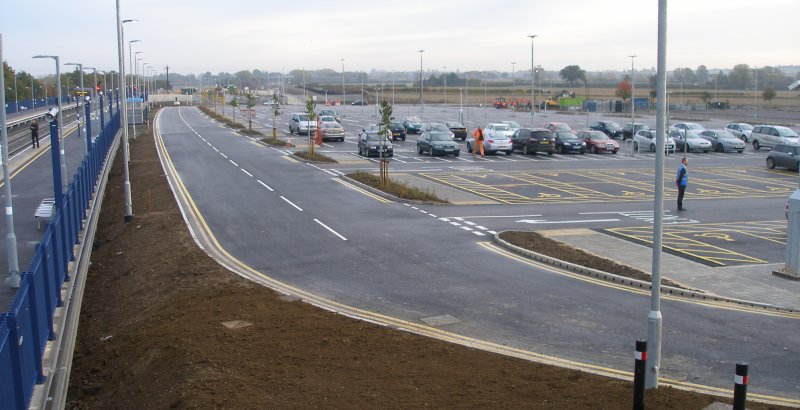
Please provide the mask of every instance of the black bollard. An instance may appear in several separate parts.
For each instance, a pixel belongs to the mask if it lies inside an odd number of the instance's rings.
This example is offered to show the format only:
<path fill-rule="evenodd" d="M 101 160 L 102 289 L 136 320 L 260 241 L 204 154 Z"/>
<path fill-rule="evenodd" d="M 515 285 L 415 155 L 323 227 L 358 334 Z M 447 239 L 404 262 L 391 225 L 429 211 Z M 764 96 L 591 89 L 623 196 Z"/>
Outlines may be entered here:
<path fill-rule="evenodd" d="M 748 362 L 737 362 L 735 370 L 735 384 L 734 389 L 733 410 L 745 410 L 748 379 Z"/>
<path fill-rule="evenodd" d="M 644 392 L 646 372 L 647 352 L 647 340 L 636 340 L 635 358 L 634 385 L 633 410 L 644 410 Z"/>

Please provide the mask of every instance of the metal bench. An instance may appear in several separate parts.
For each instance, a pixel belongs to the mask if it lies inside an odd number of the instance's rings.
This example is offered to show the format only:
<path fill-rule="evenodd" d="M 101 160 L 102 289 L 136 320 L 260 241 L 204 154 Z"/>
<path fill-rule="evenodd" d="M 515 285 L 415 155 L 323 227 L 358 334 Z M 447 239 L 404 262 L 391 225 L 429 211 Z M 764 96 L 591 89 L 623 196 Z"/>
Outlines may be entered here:
<path fill-rule="evenodd" d="M 43 219 L 49 222 L 53 215 L 55 211 L 55 198 L 44 198 L 39 205 L 36 210 L 34 216 L 37 226 L 37 230 L 41 230 L 41 222 Z"/>

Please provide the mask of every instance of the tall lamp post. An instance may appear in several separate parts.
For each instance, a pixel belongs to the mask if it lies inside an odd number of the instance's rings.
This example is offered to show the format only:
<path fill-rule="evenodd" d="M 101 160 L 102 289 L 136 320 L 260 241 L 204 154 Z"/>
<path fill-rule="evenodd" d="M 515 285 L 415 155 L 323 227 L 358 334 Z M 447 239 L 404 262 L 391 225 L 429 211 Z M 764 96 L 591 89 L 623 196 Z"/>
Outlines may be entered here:
<path fill-rule="evenodd" d="M 392 105 L 396 104 L 395 103 L 395 73 L 393 69 L 392 71 Z"/>
<path fill-rule="evenodd" d="M 534 39 L 539 35 L 527 35 L 531 40 L 531 122 L 532 128 L 534 123 L 534 116 L 535 94 L 535 78 L 534 73 L 535 75 L 534 54 Z"/>
<path fill-rule="evenodd" d="M 424 49 L 417 50 L 420 54 L 420 95 L 421 119 L 424 119 L 424 94 L 423 87 L 424 83 L 423 74 L 423 62 L 422 58 L 424 51 Z"/>
<path fill-rule="evenodd" d="M 14 96 L 15 104 L 15 113 L 19 112 L 19 105 L 18 100 L 19 96 L 17 86 L 17 75 L 15 70 L 14 73 L 14 88 L 15 98 Z"/>
<path fill-rule="evenodd" d="M 83 99 L 81 96 L 78 100 L 77 117 L 79 122 L 78 127 L 78 136 L 81 137 L 81 128 L 85 126 L 85 121 L 88 119 L 82 119 L 82 111 L 80 108 L 83 103 Z M 82 96 L 85 91 L 84 86 L 83 67 L 81 63 L 66 63 L 63 65 L 72 65 L 77 67 L 80 73 L 80 95 Z M 88 153 L 88 147 L 85 147 L 85 148 Z"/>
<path fill-rule="evenodd" d="M 345 59 L 341 58 L 342 74 L 342 105 L 346 105 L 346 98 L 345 81 L 344 60 Z"/>
<path fill-rule="evenodd" d="M 444 66 L 444 101 L 445 109 L 446 111 L 447 99 L 447 66 Z"/>
<path fill-rule="evenodd" d="M 58 126 L 59 138 L 63 141 L 64 136 L 63 131 L 63 116 L 60 73 L 60 60 L 59 56 L 41 55 L 37 55 L 32 58 L 51 58 L 55 61 L 56 67 L 56 77 L 58 92 L 58 103 L 57 105 L 59 110 L 58 115 Z M 66 191 L 67 185 L 67 178 L 65 156 L 63 143 L 62 143 L 59 155 L 60 158 L 62 193 Z"/>
<path fill-rule="evenodd" d="M 126 90 L 126 77 L 124 59 L 124 35 L 123 24 L 130 22 L 136 22 L 139 20 L 133 19 L 122 20 L 120 16 L 120 0 L 116 0 L 117 34 L 118 49 L 119 81 L 119 90 L 122 94 L 119 99 L 122 105 L 121 110 L 121 127 L 123 131 L 123 140 L 122 144 L 123 152 L 124 195 L 125 210 L 124 213 L 124 219 L 126 223 L 131 222 L 133 218 L 131 188 L 129 174 L 129 147 L 127 99 Z M 130 53 L 130 42 L 129 44 L 129 55 Z"/>
<path fill-rule="evenodd" d="M 511 62 L 512 68 L 512 107 L 511 109 L 513 118 L 514 114 L 517 102 L 516 103 L 515 88 L 515 66 L 516 62 Z"/>
<path fill-rule="evenodd" d="M 632 139 L 636 132 L 635 123 L 635 90 L 634 67 L 634 59 L 638 56 L 634 55 L 630 55 L 629 58 L 631 58 L 631 84 L 632 88 L 631 95 L 631 137 Z"/>
<path fill-rule="evenodd" d="M 21 279 L 19 269 L 17 242 L 16 236 L 14 231 L 13 204 L 9 165 L 8 158 L 8 134 L 6 126 L 6 113 L 4 109 L 0 111 L 0 123 L 2 127 L 0 134 L 2 148 L 2 163 L 3 177 L 5 182 L 4 186 L 6 218 L 6 240 L 8 271 L 8 276 L 5 282 L 10 288 L 19 288 Z M 5 107 L 6 103 L 5 96 L 5 87 L 4 76 L 0 76 L 0 107 Z M 3 61 L 3 57 L 2 34 L 0 34 L 0 61 Z M 15 102 L 17 101 L 16 76 L 16 72 L 14 72 L 15 86 Z"/>
<path fill-rule="evenodd" d="M 132 40 L 128 41 L 129 49 L 129 71 L 128 75 L 132 76 L 134 71 L 133 68 L 133 60 L 132 43 L 141 42 L 141 40 L 136 39 L 138 40 Z M 133 90 L 132 86 L 131 86 L 130 93 L 130 97 L 133 97 Z M 131 85 L 132 85 L 133 81 L 133 77 L 131 77 Z M 127 94 L 127 89 L 126 92 Z"/>

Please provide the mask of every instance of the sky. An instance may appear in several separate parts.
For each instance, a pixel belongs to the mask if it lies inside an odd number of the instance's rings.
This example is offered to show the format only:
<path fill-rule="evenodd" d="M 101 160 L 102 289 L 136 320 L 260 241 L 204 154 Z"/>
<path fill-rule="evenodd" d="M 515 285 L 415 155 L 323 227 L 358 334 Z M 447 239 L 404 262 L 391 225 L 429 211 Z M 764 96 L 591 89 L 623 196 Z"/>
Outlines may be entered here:
<path fill-rule="evenodd" d="M 298 69 L 342 69 L 343 58 L 345 71 L 412 71 L 420 69 L 420 56 L 425 70 L 456 71 L 527 71 L 531 66 L 531 34 L 537 35 L 534 41 L 534 64 L 556 72 L 567 65 L 578 65 L 586 71 L 630 70 L 632 54 L 636 68 L 654 68 L 657 64 L 657 0 L 574 0 L 560 1 L 526 0 L 499 1 L 481 0 L 415 0 L 395 1 L 371 0 L 120 0 L 121 18 L 139 20 L 125 25 L 125 56 L 128 60 L 128 40 L 142 40 L 133 44 L 133 51 L 158 74 L 168 65 L 171 73 L 192 74 L 228 72 L 257 69 L 271 72 Z M 730 68 L 739 63 L 754 66 L 800 65 L 800 0 L 669 0 L 668 5 L 667 69 L 687 67 Z M 36 54 L 59 55 L 62 63 L 73 62 L 103 70 L 118 70 L 115 0 L 0 0 L 0 29 L 3 59 L 18 71 L 26 71 L 36 76 L 54 73 L 53 60 L 30 58 Z"/>

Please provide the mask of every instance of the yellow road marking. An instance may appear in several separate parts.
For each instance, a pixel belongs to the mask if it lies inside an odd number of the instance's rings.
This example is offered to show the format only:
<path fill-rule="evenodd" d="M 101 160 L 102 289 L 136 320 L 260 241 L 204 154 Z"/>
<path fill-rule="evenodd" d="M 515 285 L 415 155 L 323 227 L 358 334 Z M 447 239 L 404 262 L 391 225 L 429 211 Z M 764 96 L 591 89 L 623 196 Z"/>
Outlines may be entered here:
<path fill-rule="evenodd" d="M 374 194 L 366 190 L 354 185 L 342 180 L 338 178 L 332 178 L 332 180 L 369 197 L 383 203 L 388 203 L 392 201 Z"/>

